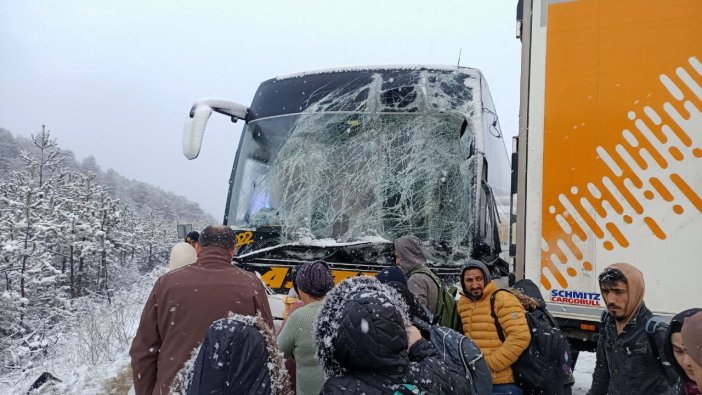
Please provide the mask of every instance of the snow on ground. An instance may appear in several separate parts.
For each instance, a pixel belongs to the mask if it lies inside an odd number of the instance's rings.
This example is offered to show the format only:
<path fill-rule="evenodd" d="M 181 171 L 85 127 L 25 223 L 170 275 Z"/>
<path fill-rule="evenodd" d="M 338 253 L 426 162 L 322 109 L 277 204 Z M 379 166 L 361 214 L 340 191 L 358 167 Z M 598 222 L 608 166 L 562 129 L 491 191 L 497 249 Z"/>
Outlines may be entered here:
<path fill-rule="evenodd" d="M 48 372 L 62 381 L 45 385 L 38 394 L 63 394 L 90 395 L 106 393 L 105 384 L 120 374 L 125 374 L 124 369 L 130 365 L 129 346 L 138 326 L 140 314 L 144 303 L 157 277 L 163 271 L 158 271 L 144 277 L 129 289 L 116 293 L 112 299 L 112 304 L 91 302 L 88 312 L 75 327 L 69 328 L 58 341 L 48 358 L 23 371 L 0 376 L 0 395 L 26 394 L 31 385 L 43 372 Z M 275 317 L 281 317 L 284 309 L 283 295 L 268 295 L 272 312 Z M 283 322 L 276 319 L 276 324 Z"/>
<path fill-rule="evenodd" d="M 61 380 L 42 387 L 38 394 L 66 394 L 89 395 L 106 393 L 105 384 L 120 374 L 124 375 L 130 363 L 128 351 L 139 321 L 139 317 L 144 303 L 159 272 L 141 278 L 139 282 L 126 289 L 115 293 L 111 303 L 91 301 L 78 301 L 87 305 L 83 307 L 87 311 L 74 326 L 67 328 L 60 338 L 55 339 L 56 343 L 47 357 L 24 370 L 11 373 L 0 377 L 0 395 L 26 394 L 31 385 L 43 372 L 47 372 Z"/>
<path fill-rule="evenodd" d="M 596 354 L 593 352 L 581 352 L 579 355 L 574 372 L 575 382 L 572 393 L 574 395 L 582 395 L 586 394 L 590 387 L 592 379 L 592 374 L 595 366 L 596 358 Z"/>
<path fill-rule="evenodd" d="M 115 294 L 112 305 L 96 306 L 94 311 L 86 317 L 80 325 L 71 329 L 57 345 L 52 356 L 25 371 L 7 375 L 0 377 L 0 395 L 21 394 L 26 393 L 32 383 L 43 372 L 49 372 L 63 381 L 54 385 L 52 389 L 44 390 L 42 394 L 65 394 L 88 395 L 105 393 L 104 383 L 123 372 L 130 362 L 128 349 L 136 329 L 143 304 L 157 275 L 149 276 L 129 290 Z M 595 361 L 595 353 L 581 352 L 574 372 L 575 382 L 573 389 L 573 395 L 585 395 L 590 387 Z M 274 317 L 281 317 L 284 306 L 281 295 L 268 295 Z M 108 340 L 116 337 L 122 338 L 117 343 Z"/>

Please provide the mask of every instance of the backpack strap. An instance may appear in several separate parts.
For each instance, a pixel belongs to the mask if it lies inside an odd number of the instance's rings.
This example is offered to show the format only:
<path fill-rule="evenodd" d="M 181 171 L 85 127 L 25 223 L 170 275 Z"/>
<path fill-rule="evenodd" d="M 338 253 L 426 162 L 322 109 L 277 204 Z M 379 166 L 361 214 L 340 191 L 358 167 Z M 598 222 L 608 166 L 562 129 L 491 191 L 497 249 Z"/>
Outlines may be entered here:
<path fill-rule="evenodd" d="M 441 320 L 442 317 L 445 312 L 443 311 L 445 307 L 441 302 L 442 297 L 445 290 L 444 286 L 436 275 L 426 266 L 421 266 L 414 269 L 408 273 L 407 277 L 408 279 L 413 275 L 419 273 L 424 274 L 433 280 L 433 281 L 437 287 L 437 311 L 432 320 L 431 324 L 438 324 Z M 449 314 L 453 314 L 453 312 L 448 312 Z"/>
<path fill-rule="evenodd" d="M 459 343 L 459 348 L 460 352 L 459 353 L 463 367 L 471 387 L 473 387 L 473 375 L 472 373 L 474 369 L 473 364 L 474 366 L 475 360 L 470 361 L 466 361 L 465 355 L 463 351 L 463 343 L 466 338 L 465 336 L 461 336 Z"/>
<path fill-rule="evenodd" d="M 663 365 L 664 369 L 666 368 L 663 362 L 664 362 L 662 358 L 660 358 L 660 352 L 657 343 L 655 335 L 659 328 L 663 327 L 667 324 L 665 320 L 661 317 L 657 315 L 652 315 L 647 321 L 644 327 L 648 340 L 652 350 L 653 354 L 659 362 Z M 601 322 L 602 326 L 601 330 L 603 330 L 610 315 L 608 311 L 604 310 L 601 316 Z"/>
<path fill-rule="evenodd" d="M 434 272 L 432 272 L 428 267 L 424 266 L 421 266 L 414 269 L 408 273 L 407 278 L 408 278 L 415 274 L 420 273 L 424 274 L 431 278 L 437 286 L 437 287 L 440 292 L 443 288 L 443 286 L 441 282 Z"/>
<path fill-rule="evenodd" d="M 556 328 L 560 330 L 560 328 L 558 324 L 555 319 L 546 308 L 542 308 L 540 307 L 536 309 L 540 311 L 543 313 L 544 317 L 546 317 L 549 322 L 551 326 L 551 327 Z"/>
<path fill-rule="evenodd" d="M 654 335 L 660 326 L 665 324 L 665 322 L 662 317 L 661 317 L 657 315 L 653 315 L 652 317 L 648 319 L 645 326 L 646 332 L 650 335 Z"/>
<path fill-rule="evenodd" d="M 460 351 L 460 356 L 464 367 L 467 372 L 474 372 L 476 369 L 476 364 L 479 360 L 484 358 L 483 353 L 479 352 L 470 360 L 466 360 L 466 357 L 464 353 Z M 463 343 L 467 338 L 466 336 L 462 336 L 459 342 L 459 349 L 462 351 L 463 349 Z M 471 373 L 468 378 L 472 386 L 473 383 L 473 378 Z"/>
<path fill-rule="evenodd" d="M 504 343 L 505 339 L 504 331 L 499 322 L 495 309 L 495 298 L 497 293 L 501 291 L 506 292 L 511 294 L 511 292 L 505 289 L 497 289 L 491 294 L 490 299 L 490 306 L 491 314 L 494 320 L 494 322 L 497 332 L 500 341 Z"/>
<path fill-rule="evenodd" d="M 666 324 L 662 317 L 656 315 L 652 315 L 647 321 L 645 325 L 645 330 L 650 344 L 654 354 L 657 360 L 662 361 L 660 355 L 656 340 L 655 335 L 659 328 L 660 328 Z"/>

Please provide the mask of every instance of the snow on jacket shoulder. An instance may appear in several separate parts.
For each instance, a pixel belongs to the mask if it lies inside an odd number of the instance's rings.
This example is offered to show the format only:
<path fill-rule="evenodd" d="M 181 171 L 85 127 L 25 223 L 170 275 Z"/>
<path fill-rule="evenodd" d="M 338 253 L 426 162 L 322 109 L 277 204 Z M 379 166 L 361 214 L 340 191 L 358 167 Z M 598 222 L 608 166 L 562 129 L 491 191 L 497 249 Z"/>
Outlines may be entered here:
<path fill-rule="evenodd" d="M 622 332 L 618 334 L 615 321 L 609 314 L 605 315 L 603 324 L 601 325 L 596 354 L 597 361 L 593 374 L 592 384 L 588 395 L 621 395 L 628 394 L 655 395 L 665 393 L 669 390 L 665 369 L 660 358 L 664 341 L 665 331 L 657 331 L 652 340 L 645 330 L 646 323 L 653 315 L 641 301 L 638 313 L 628 322 Z M 658 332 L 664 333 L 661 337 Z"/>
<path fill-rule="evenodd" d="M 289 395 L 293 393 L 282 358 L 278 352 L 274 332 L 266 324 L 260 315 L 256 317 L 237 315 L 232 315 L 227 318 L 215 321 L 209 328 L 207 334 L 198 352 L 191 371 L 185 371 L 183 377 L 179 377 L 188 395 L 213 394 L 232 395 L 236 394 Z"/>
<path fill-rule="evenodd" d="M 365 393 L 370 394 L 392 393 L 404 384 L 416 386 L 423 392 L 434 394 L 447 394 L 464 393 L 465 383 L 437 358 L 432 346 L 424 340 L 417 341 L 408 352 L 408 340 L 405 328 L 409 325 L 406 304 L 394 289 L 379 283 L 376 279 L 362 276 L 343 281 L 328 294 L 315 323 L 315 335 L 318 348 L 317 355 L 328 378 L 322 390 L 323 394 Z"/>
<path fill-rule="evenodd" d="M 491 312 L 490 297 L 497 289 L 495 282 L 490 282 L 484 289 L 482 298 L 474 301 L 463 294 L 458 303 L 458 311 L 461 318 L 464 335 L 470 337 L 482 351 L 493 375 L 493 384 L 503 384 L 514 383 L 513 371 L 511 367 L 521 354 L 528 346 L 531 338 L 523 307 L 513 294 L 506 292 L 498 292 L 495 297 L 495 312 L 506 336 L 504 344 L 500 341 Z"/>
<path fill-rule="evenodd" d="M 159 278 L 153 288 L 144 307 L 138 329 L 131 347 L 130 351 L 136 395 L 167 393 L 172 380 L 202 340 L 208 328 L 215 320 L 226 317 L 229 312 L 247 315 L 256 315 L 259 311 L 266 322 L 272 327 L 272 317 L 263 285 L 257 276 L 231 265 L 231 257 L 226 249 L 217 247 L 206 247 L 201 252 L 196 263 L 168 272 Z"/>

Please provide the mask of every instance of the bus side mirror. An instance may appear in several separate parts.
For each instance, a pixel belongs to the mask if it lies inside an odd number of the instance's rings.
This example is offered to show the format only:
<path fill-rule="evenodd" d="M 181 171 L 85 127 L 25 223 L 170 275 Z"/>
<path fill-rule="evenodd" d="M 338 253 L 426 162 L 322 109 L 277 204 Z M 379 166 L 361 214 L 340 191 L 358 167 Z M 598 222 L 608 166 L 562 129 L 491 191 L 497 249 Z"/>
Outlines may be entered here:
<path fill-rule="evenodd" d="M 225 100 L 209 98 L 196 101 L 191 108 L 189 116 L 185 123 L 183 133 L 183 153 L 186 158 L 190 160 L 195 159 L 199 154 L 207 122 L 213 111 L 230 116 L 234 123 L 239 119 L 246 120 L 249 108 L 243 105 Z"/>

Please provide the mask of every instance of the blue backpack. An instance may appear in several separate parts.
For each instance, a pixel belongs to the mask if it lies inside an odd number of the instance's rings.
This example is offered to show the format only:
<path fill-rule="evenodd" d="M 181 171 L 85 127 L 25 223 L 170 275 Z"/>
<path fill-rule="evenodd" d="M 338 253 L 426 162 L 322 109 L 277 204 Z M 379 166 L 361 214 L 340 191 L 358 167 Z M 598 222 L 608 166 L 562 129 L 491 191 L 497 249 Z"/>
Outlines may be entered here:
<path fill-rule="evenodd" d="M 452 329 L 437 325 L 430 325 L 426 323 L 415 320 L 414 324 L 420 329 L 430 334 L 429 340 L 437 351 L 440 357 L 447 365 L 451 370 L 465 378 L 469 382 L 471 390 L 469 395 L 488 394 L 492 393 L 492 376 L 486 361 L 477 345 L 469 338 Z"/>

